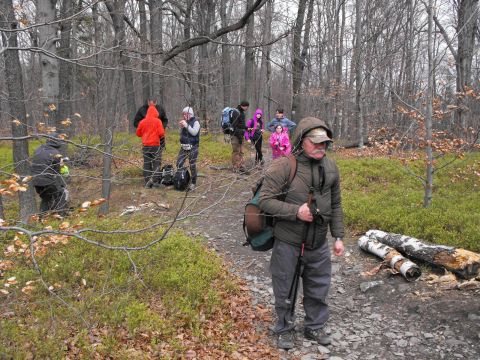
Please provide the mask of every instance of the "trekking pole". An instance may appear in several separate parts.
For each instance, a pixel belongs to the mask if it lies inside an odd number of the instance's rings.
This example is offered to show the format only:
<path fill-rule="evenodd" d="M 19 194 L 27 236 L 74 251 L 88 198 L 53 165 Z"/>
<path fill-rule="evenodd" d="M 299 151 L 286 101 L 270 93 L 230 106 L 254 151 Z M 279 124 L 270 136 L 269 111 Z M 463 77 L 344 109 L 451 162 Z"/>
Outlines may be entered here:
<path fill-rule="evenodd" d="M 297 299 L 299 281 L 302 270 L 304 252 L 306 239 L 308 228 L 308 224 L 304 224 L 301 247 L 300 250 L 296 266 L 294 275 L 292 281 L 287 299 L 285 301 L 290 307 L 290 312 L 292 319 L 295 312 L 296 297 Z M 310 187 L 307 204 L 310 209 L 312 203 L 313 197 L 314 188 Z"/>

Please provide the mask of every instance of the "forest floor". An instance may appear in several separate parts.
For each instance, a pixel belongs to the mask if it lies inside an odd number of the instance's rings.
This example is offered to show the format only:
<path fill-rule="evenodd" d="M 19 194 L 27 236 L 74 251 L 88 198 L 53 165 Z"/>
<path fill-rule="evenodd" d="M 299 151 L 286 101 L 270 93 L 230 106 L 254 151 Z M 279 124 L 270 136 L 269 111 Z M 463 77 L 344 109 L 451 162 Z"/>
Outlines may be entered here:
<path fill-rule="evenodd" d="M 345 240 L 346 250 L 345 256 L 338 258 L 333 257 L 333 277 L 328 302 L 332 313 L 327 328 L 333 340 L 331 346 L 323 347 L 305 339 L 302 330 L 303 314 L 301 293 L 297 309 L 297 327 L 295 348 L 289 351 L 280 350 L 280 359 L 329 359 L 333 360 L 348 359 L 480 359 L 480 291 L 478 287 L 461 289 L 457 280 L 451 275 L 446 275 L 426 265 L 421 265 L 423 273 L 417 282 L 407 282 L 402 276 L 385 269 L 376 272 L 372 271 L 380 264 L 379 259 L 360 250 L 357 245 L 358 236 L 347 236 Z M 245 239 L 242 228 L 244 205 L 251 195 L 251 189 L 260 175 L 261 169 L 249 176 L 232 174 L 227 167 L 201 167 L 202 173 L 196 190 L 188 194 L 187 203 L 181 215 L 192 215 L 177 226 L 191 235 L 206 237 L 208 246 L 221 256 L 230 272 L 243 280 L 251 295 L 251 312 L 263 307 L 271 312 L 271 316 L 258 316 L 256 325 L 258 332 L 265 335 L 275 354 L 275 337 L 270 330 L 274 323 L 273 296 L 268 267 L 270 252 L 256 252 L 242 245 Z M 167 196 L 173 205 L 169 212 L 177 208 L 183 195 L 169 188 L 132 190 L 131 185 L 125 187 L 122 191 L 114 190 L 118 197 L 115 201 L 118 208 L 154 201 L 162 201 Z M 372 285 L 368 290 L 362 291 L 361 286 Z M 365 275 L 368 271 L 374 275 Z"/>
<path fill-rule="evenodd" d="M 357 237 L 346 237 L 346 256 L 333 259 L 333 278 L 328 302 L 332 311 L 328 326 L 333 341 L 330 347 L 323 347 L 305 339 L 302 330 L 303 312 L 300 298 L 297 307 L 297 328 L 295 348 L 289 351 L 279 351 L 282 359 L 433 359 L 480 359 L 480 289 L 459 289 L 457 280 L 451 275 L 446 275 L 426 265 L 422 265 L 423 274 L 417 282 L 408 282 L 399 274 L 395 275 L 386 268 L 373 275 L 361 275 L 380 265 L 379 259 L 360 250 L 357 245 Z M 209 246 L 215 249 L 224 259 L 231 272 L 246 281 L 251 292 L 253 307 L 260 305 L 272 311 L 272 323 L 258 324 L 260 330 L 269 330 L 273 324 L 273 295 L 268 267 L 270 252 L 255 252 L 241 245 L 245 239 L 242 228 L 244 206 L 251 193 L 251 188 L 259 175 L 237 176 L 227 196 L 223 187 L 210 186 L 215 179 L 233 176 L 224 169 L 199 180 L 199 187 L 191 196 L 196 198 L 192 213 L 222 200 L 221 204 L 207 209 L 205 213 L 179 225 L 189 233 L 207 238 Z M 271 331 L 267 331 L 271 344 L 275 347 L 275 338 Z M 360 286 L 378 284 L 363 292 Z"/>

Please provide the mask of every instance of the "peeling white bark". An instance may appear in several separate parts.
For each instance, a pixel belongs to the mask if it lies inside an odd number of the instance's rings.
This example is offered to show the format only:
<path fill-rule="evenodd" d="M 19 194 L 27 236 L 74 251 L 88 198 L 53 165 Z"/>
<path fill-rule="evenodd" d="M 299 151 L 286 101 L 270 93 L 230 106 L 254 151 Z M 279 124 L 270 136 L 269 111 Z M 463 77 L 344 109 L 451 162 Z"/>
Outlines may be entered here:
<path fill-rule="evenodd" d="M 393 248 L 381 243 L 374 238 L 363 235 L 358 241 L 359 247 L 364 250 L 370 252 L 383 259 L 391 268 L 395 269 L 402 274 L 407 281 L 416 281 L 421 275 L 421 270 L 417 265 L 403 256 Z"/>
<path fill-rule="evenodd" d="M 424 261 L 434 265 L 444 267 L 463 278 L 472 278 L 478 275 L 480 267 L 480 254 L 469 251 L 464 249 L 441 245 L 426 244 L 415 238 L 397 234 L 384 232 L 379 230 L 371 230 L 366 233 L 368 237 L 376 239 L 382 243 L 392 247 L 410 257 Z"/>

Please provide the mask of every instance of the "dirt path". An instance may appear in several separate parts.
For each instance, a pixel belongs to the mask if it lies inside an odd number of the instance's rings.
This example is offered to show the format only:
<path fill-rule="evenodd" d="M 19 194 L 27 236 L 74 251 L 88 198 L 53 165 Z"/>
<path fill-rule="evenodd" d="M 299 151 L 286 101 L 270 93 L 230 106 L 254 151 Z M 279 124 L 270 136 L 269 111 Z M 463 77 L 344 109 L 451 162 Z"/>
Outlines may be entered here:
<path fill-rule="evenodd" d="M 370 270 L 380 263 L 377 259 L 362 252 L 357 248 L 356 239 L 346 239 L 346 256 L 332 260 L 334 273 L 328 302 L 331 307 L 331 317 L 328 324 L 333 340 L 332 345 L 326 348 L 305 340 L 302 335 L 302 307 L 297 305 L 297 334 L 295 348 L 289 352 L 281 351 L 282 359 L 403 359 L 480 359 L 480 290 L 450 290 L 438 283 L 431 285 L 427 280 L 431 270 L 426 268 L 420 280 L 414 283 L 408 283 L 399 275 L 392 276 L 386 269 L 371 277 L 362 277 L 361 272 Z M 260 303 L 272 309 L 273 298 L 268 268 L 270 253 L 254 252 L 240 244 L 244 241 L 242 226 L 244 205 L 250 194 L 250 189 L 258 174 L 247 177 L 234 177 L 227 171 L 218 171 L 212 176 L 200 180 L 200 186 L 191 198 L 195 202 L 188 211 L 193 211 L 210 206 L 202 215 L 181 225 L 186 229 L 195 229 L 194 234 L 206 236 L 211 247 L 216 249 L 230 265 L 231 272 L 246 280 L 252 292 L 252 306 Z M 364 292 L 360 288 L 360 283 L 381 280 L 380 284 Z M 272 347 L 275 342 L 272 335 Z"/>

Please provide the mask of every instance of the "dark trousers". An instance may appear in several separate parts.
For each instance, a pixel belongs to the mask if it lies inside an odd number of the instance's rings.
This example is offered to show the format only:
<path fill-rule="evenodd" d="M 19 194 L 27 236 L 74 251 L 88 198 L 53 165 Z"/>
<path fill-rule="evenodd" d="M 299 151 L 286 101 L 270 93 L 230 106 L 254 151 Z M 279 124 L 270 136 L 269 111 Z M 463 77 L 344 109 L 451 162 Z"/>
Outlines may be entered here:
<path fill-rule="evenodd" d="M 197 171 L 196 162 L 198 157 L 199 149 L 199 143 L 192 146 L 191 150 L 185 150 L 181 147 L 177 159 L 176 167 L 179 169 L 183 168 L 186 160 L 188 158 L 191 175 L 191 183 L 196 185 L 197 177 Z"/>
<path fill-rule="evenodd" d="M 143 146 L 143 156 L 144 162 L 143 169 L 143 173 L 145 184 L 150 181 L 157 184 L 160 180 L 160 169 L 162 157 L 162 148 L 159 146 Z"/>
<path fill-rule="evenodd" d="M 255 161 L 256 164 L 261 163 L 263 160 L 262 146 L 263 140 L 261 133 L 255 133 L 253 137 L 253 140 L 256 152 Z"/>
<path fill-rule="evenodd" d="M 317 249 L 311 250 L 306 249 L 304 254 L 301 275 L 303 286 L 303 305 L 306 316 L 304 322 L 305 328 L 315 330 L 324 326 L 329 317 L 329 310 L 326 301 L 330 286 L 331 278 L 331 262 L 329 246 L 327 241 Z M 291 315 L 290 309 L 290 305 L 286 302 L 294 275 L 300 248 L 280 241 L 275 241 L 271 257 L 270 268 L 272 275 L 272 282 L 275 299 L 275 309 L 277 317 L 277 323 L 274 330 L 277 333 L 287 332 L 294 329 L 295 317 Z"/>
<path fill-rule="evenodd" d="M 57 184 L 51 184 L 44 186 L 35 186 L 35 190 L 39 195 L 41 199 L 40 210 L 41 213 L 45 213 L 49 211 L 57 211 L 61 213 L 67 209 L 66 194 L 63 187 Z"/>

